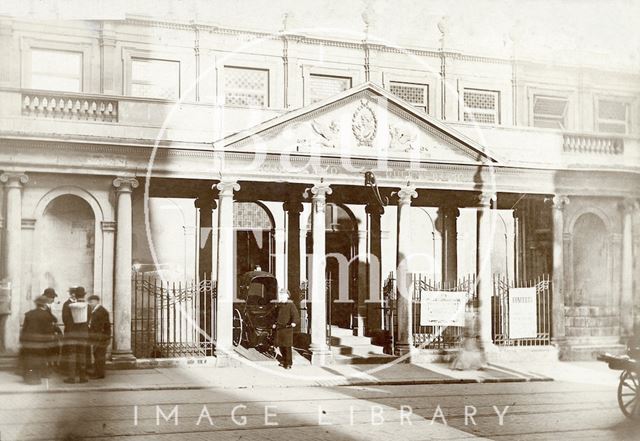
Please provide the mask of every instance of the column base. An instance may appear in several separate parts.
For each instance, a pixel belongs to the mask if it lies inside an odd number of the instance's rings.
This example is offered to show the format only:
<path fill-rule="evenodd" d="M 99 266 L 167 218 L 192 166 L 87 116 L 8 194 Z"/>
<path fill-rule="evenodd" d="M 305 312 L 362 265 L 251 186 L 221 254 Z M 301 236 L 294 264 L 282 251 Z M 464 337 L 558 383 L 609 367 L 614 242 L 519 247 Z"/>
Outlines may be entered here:
<path fill-rule="evenodd" d="M 411 363 L 416 351 L 414 346 L 412 344 L 400 343 L 396 343 L 394 351 L 394 355 L 400 357 L 404 357 L 403 362 L 407 363 Z"/>
<path fill-rule="evenodd" d="M 333 363 L 333 355 L 331 351 L 328 346 L 320 347 L 316 347 L 310 346 L 311 356 L 311 365 L 318 366 L 322 366 L 329 365 Z"/>
<path fill-rule="evenodd" d="M 112 362 L 112 366 L 116 369 L 127 369 L 136 367 L 136 358 L 131 351 L 114 351 L 111 358 Z"/>

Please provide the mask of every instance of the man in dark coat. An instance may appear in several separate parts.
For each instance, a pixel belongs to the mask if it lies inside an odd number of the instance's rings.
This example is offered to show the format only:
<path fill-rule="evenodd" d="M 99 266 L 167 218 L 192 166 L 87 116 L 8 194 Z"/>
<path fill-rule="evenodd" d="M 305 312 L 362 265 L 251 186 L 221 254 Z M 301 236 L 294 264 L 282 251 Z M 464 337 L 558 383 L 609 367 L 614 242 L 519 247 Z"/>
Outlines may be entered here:
<path fill-rule="evenodd" d="M 71 304 L 76 302 L 76 291 L 79 287 L 70 287 L 68 291 L 70 297 L 63 303 L 62 310 L 62 320 L 64 327 L 64 331 L 65 335 L 71 328 L 73 323 L 70 307 Z M 71 348 L 66 339 L 63 339 L 62 344 L 62 363 L 61 370 L 66 373 L 69 371 L 71 363 Z"/>
<path fill-rule="evenodd" d="M 89 324 L 89 341 L 94 361 L 94 366 L 93 373 L 89 378 L 96 379 L 103 379 L 105 375 L 106 352 L 111 336 L 111 328 L 108 310 L 100 304 L 100 297 L 96 295 L 92 295 L 88 297 L 90 313 Z M 88 359 L 92 357 L 89 354 Z"/>
<path fill-rule="evenodd" d="M 57 294 L 53 288 L 46 288 L 42 295 L 48 298 L 48 302 L 47 309 L 51 315 L 54 321 L 54 341 L 50 349 L 48 359 L 48 367 L 50 371 L 59 367 L 60 352 L 62 343 L 62 332 L 57 323 L 59 319 L 52 313 L 51 306 L 55 300 Z"/>
<path fill-rule="evenodd" d="M 40 384 L 42 376 L 46 375 L 47 367 L 47 359 L 52 345 L 54 341 L 54 319 L 48 308 L 48 298 L 44 296 L 40 296 L 35 300 L 36 308 L 26 313 L 20 336 L 20 340 L 22 347 L 22 353 L 24 357 L 24 378 L 26 383 L 31 384 Z"/>
<path fill-rule="evenodd" d="M 282 357 L 280 365 L 286 369 L 290 369 L 292 365 L 292 357 L 293 335 L 294 328 L 299 327 L 300 318 L 298 310 L 290 300 L 288 291 L 282 289 L 278 294 L 278 304 L 276 310 L 276 320 L 273 326 L 276 332 L 274 344 L 279 347 Z"/>
<path fill-rule="evenodd" d="M 79 383 L 84 383 L 88 381 L 86 369 L 86 355 L 89 336 L 88 331 L 89 309 L 85 299 L 86 292 L 82 286 L 75 289 L 75 302 L 69 302 L 66 318 L 63 308 L 63 322 L 65 322 L 64 344 L 68 349 L 70 357 L 68 369 L 68 376 L 64 381 L 67 383 L 76 383 L 77 378 Z"/>

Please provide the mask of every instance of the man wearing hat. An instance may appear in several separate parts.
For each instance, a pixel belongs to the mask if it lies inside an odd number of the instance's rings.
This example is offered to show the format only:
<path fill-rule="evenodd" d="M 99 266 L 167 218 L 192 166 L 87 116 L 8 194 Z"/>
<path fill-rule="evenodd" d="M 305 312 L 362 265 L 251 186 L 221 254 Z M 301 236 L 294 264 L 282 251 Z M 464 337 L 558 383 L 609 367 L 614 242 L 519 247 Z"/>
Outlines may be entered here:
<path fill-rule="evenodd" d="M 48 366 L 50 369 L 54 369 L 59 366 L 59 361 L 62 343 L 62 332 L 57 323 L 59 321 L 52 311 L 51 306 L 58 296 L 54 288 L 49 287 L 45 289 L 42 295 L 48 299 L 47 309 L 52 316 L 54 321 L 54 341 L 49 351 Z"/>
<path fill-rule="evenodd" d="M 89 309 L 85 297 L 86 293 L 83 287 L 78 287 L 74 289 L 75 301 L 69 301 L 67 308 L 66 314 L 63 306 L 63 321 L 65 324 L 64 343 L 68 350 L 70 356 L 68 370 L 68 376 L 64 381 L 67 383 L 84 383 L 88 381 L 86 369 L 86 354 L 88 342 L 88 329 Z"/>
<path fill-rule="evenodd" d="M 46 375 L 47 363 L 47 358 L 52 345 L 54 341 L 54 317 L 48 309 L 49 298 L 43 295 L 35 300 L 36 308 L 26 313 L 20 336 L 20 341 L 22 345 L 22 351 L 25 360 L 24 375 L 25 382 L 29 384 L 40 384 L 42 376 Z"/>
<path fill-rule="evenodd" d="M 62 320 L 64 327 L 64 331 L 65 335 L 71 328 L 73 324 L 70 308 L 70 304 L 75 303 L 76 299 L 75 294 L 78 287 L 73 286 L 68 289 L 69 298 L 63 303 L 62 310 Z M 61 356 L 62 363 L 61 370 L 66 373 L 69 371 L 71 360 L 71 347 L 64 338 L 62 344 L 62 358 Z"/>
<path fill-rule="evenodd" d="M 95 379 L 103 379 L 105 375 L 106 352 L 111 336 L 111 328 L 109 316 L 109 312 L 100 303 L 100 297 L 94 294 L 88 297 L 90 314 L 89 321 L 89 341 L 94 361 L 94 366 L 93 373 L 90 378 Z M 91 353 L 87 358 L 91 360 Z"/>

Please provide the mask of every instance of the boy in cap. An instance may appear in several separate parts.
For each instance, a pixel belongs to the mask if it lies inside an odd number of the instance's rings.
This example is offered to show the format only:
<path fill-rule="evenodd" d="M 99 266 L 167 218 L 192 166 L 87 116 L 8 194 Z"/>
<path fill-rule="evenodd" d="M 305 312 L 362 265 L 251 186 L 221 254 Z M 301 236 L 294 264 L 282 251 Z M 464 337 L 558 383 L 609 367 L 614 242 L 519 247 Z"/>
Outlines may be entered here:
<path fill-rule="evenodd" d="M 54 327 L 55 323 L 53 317 L 48 309 L 49 299 L 45 296 L 40 296 L 35 299 L 36 308 L 26 313 L 20 336 L 25 363 L 24 370 L 24 379 L 26 383 L 35 385 L 41 383 L 41 378 L 46 375 L 47 365 L 47 358 L 51 347 L 54 341 Z"/>
<path fill-rule="evenodd" d="M 111 328 L 109 316 L 109 312 L 100 303 L 100 297 L 94 294 L 88 297 L 90 314 L 89 321 L 89 340 L 90 346 L 94 360 L 94 366 L 93 373 L 89 378 L 96 379 L 103 379 L 105 376 L 106 351 L 111 337 Z M 91 355 L 88 355 L 88 360 L 91 360 Z"/>

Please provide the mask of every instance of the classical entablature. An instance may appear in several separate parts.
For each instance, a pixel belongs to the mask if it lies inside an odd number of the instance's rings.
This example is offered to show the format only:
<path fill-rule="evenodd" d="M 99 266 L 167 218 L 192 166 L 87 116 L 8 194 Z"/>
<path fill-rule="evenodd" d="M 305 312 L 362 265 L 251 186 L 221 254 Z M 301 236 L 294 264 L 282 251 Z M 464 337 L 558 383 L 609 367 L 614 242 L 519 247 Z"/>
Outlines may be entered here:
<path fill-rule="evenodd" d="M 214 149 L 218 151 L 258 152 L 273 154 L 369 159 L 448 164 L 497 164 L 495 157 L 482 146 L 438 120 L 417 109 L 385 90 L 371 83 L 364 83 L 331 98 L 285 114 L 265 122 L 247 130 L 234 134 L 214 143 Z"/>

